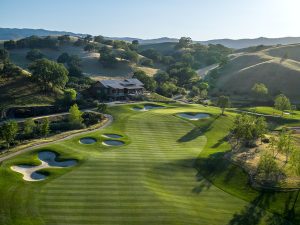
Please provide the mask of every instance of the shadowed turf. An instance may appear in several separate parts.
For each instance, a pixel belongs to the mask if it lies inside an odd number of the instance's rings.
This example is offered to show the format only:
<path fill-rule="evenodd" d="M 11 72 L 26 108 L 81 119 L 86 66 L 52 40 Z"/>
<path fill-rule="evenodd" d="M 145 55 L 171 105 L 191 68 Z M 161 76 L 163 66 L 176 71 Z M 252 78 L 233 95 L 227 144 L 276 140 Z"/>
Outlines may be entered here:
<path fill-rule="evenodd" d="M 23 181 L 21 175 L 11 171 L 9 167 L 16 164 L 39 164 L 36 155 L 39 150 L 24 154 L 2 163 L 0 173 L 0 224 L 72 224 L 76 225 L 97 224 L 131 225 L 140 224 L 215 225 L 238 224 L 242 225 L 269 224 L 269 219 L 275 217 L 271 212 L 281 212 L 280 208 L 285 206 L 278 203 L 273 207 L 268 206 L 269 212 L 249 203 L 259 196 L 259 192 L 252 190 L 247 184 L 247 177 L 241 170 L 237 169 L 238 178 L 242 179 L 236 188 L 232 181 L 227 184 L 216 176 L 210 177 L 204 173 L 211 181 L 216 182 L 216 187 L 203 177 L 197 163 L 199 159 L 208 158 L 217 151 L 223 152 L 230 149 L 224 138 L 232 121 L 232 117 L 218 117 L 219 111 L 214 108 L 195 106 L 182 106 L 170 105 L 166 108 L 158 109 L 142 112 L 137 112 L 132 110 L 133 105 L 112 107 L 109 110 L 115 120 L 111 126 L 85 136 L 95 138 L 98 142 L 88 145 L 79 144 L 80 137 L 43 148 L 49 150 L 55 151 L 60 154 L 60 159 L 69 158 L 77 159 L 79 163 L 76 167 L 57 170 L 53 169 L 45 170 L 49 175 L 48 180 L 32 183 Z M 175 115 L 181 112 L 205 112 L 212 114 L 210 118 L 191 122 Z M 113 140 L 101 135 L 111 133 L 122 135 L 118 140 L 123 141 L 126 145 L 114 147 L 102 145 L 103 140 Z M 245 223 L 245 210 L 249 218 L 256 218 L 250 223 Z"/>

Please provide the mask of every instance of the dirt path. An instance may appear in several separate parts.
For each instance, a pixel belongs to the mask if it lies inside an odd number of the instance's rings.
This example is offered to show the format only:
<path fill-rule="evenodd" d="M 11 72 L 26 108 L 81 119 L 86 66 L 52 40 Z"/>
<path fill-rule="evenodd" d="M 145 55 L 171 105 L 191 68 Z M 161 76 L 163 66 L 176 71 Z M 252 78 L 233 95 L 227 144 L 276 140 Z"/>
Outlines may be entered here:
<path fill-rule="evenodd" d="M 203 68 L 196 71 L 198 75 L 202 78 L 203 78 L 211 71 L 219 67 L 219 64 L 214 64 Z"/>

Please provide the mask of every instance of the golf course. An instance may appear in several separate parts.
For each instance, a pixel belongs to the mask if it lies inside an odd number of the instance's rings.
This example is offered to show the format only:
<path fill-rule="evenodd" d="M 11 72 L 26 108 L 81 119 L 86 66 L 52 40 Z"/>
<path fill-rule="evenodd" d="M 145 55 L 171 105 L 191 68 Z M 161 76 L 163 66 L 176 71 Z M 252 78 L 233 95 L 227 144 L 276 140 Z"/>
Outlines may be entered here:
<path fill-rule="evenodd" d="M 300 208 L 299 200 L 296 198 L 297 192 L 260 191 L 252 188 L 249 184 L 247 173 L 220 156 L 215 164 L 212 156 L 218 156 L 231 149 L 226 139 L 236 113 L 227 112 L 225 116 L 220 116 L 220 109 L 198 105 L 170 104 L 160 104 L 158 108 L 152 106 L 149 110 L 134 110 L 134 108 L 148 108 L 141 103 L 108 107 L 108 114 L 113 116 L 113 123 L 103 129 L 39 148 L 18 155 L 2 162 L 0 172 L 0 224 L 38 225 L 43 224 L 58 225 L 75 224 L 132 225 L 137 224 L 216 225 L 297 224 Z M 38 175 L 35 181 L 25 180 L 22 173 L 13 170 L 15 165 L 21 168 L 42 166 L 48 164 L 37 171 Z M 206 172 L 202 160 L 214 163 L 211 167 L 218 167 L 214 174 Z M 293 222 L 285 219 L 292 207 L 295 215 Z M 205 116 L 191 119 L 179 115 L 197 115 L 203 112 Z"/>

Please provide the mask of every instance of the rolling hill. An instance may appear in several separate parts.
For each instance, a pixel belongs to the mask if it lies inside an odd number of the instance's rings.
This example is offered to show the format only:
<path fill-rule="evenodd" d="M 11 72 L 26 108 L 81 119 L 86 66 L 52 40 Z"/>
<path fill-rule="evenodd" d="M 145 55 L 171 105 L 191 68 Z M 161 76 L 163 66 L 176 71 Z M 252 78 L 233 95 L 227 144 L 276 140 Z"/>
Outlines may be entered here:
<path fill-rule="evenodd" d="M 74 46 L 72 43 L 78 39 L 72 36 L 72 42 L 68 44 L 61 45 L 56 49 L 42 48 L 38 48 L 46 58 L 52 60 L 56 61 L 61 54 L 65 52 L 70 55 L 74 55 L 78 56 L 81 60 L 81 69 L 85 75 L 97 79 L 104 79 L 114 77 L 130 77 L 137 68 L 144 71 L 150 76 L 154 75 L 157 71 L 157 69 L 140 65 L 136 65 L 136 63 L 129 63 L 125 61 L 121 61 L 113 68 L 107 68 L 103 67 L 99 61 L 100 54 L 96 52 L 92 52 L 84 51 L 83 46 Z M 19 49 L 15 49 L 9 50 L 10 60 L 15 64 L 25 69 L 27 69 L 32 62 L 26 58 L 27 53 L 32 49 L 29 48 L 23 48 Z M 113 49 L 114 52 L 119 52 L 124 51 L 121 49 Z M 101 46 L 105 46 L 103 44 L 93 43 Z M 144 56 L 139 55 L 140 58 L 144 58 Z M 107 45 L 110 49 L 112 47 Z"/>
<path fill-rule="evenodd" d="M 291 37 L 273 38 L 259 37 L 261 38 L 245 39 L 216 39 L 204 41 L 194 41 L 205 45 L 212 44 L 221 44 L 227 47 L 235 49 L 247 48 L 248 47 L 262 45 L 270 46 L 275 45 L 286 45 L 291 44 L 300 43 L 300 37 Z M 53 31 L 42 29 L 30 29 L 26 28 L 22 29 L 14 28 L 0 28 L 0 40 L 20 39 L 34 35 L 39 36 L 52 36 L 65 35 L 65 34 L 73 36 L 86 36 L 87 34 L 76 33 L 63 31 Z M 134 40 L 138 40 L 140 44 L 157 44 L 169 42 L 170 43 L 174 43 L 178 42 L 179 38 L 174 38 L 164 37 L 152 39 L 143 39 L 135 37 L 106 37 L 106 39 L 117 40 L 129 41 L 130 42 Z"/>
<path fill-rule="evenodd" d="M 249 97 L 252 93 L 251 89 L 255 83 L 262 82 L 269 88 L 270 99 L 280 93 L 285 94 L 295 102 L 299 104 L 300 94 L 299 90 L 300 82 L 300 45 L 288 45 L 286 46 L 279 46 L 273 47 L 257 52 L 247 52 L 241 53 L 229 61 L 230 62 L 218 70 L 218 77 L 215 82 L 215 87 L 212 92 L 214 94 L 224 94 L 232 96 L 233 98 L 242 97 Z"/>

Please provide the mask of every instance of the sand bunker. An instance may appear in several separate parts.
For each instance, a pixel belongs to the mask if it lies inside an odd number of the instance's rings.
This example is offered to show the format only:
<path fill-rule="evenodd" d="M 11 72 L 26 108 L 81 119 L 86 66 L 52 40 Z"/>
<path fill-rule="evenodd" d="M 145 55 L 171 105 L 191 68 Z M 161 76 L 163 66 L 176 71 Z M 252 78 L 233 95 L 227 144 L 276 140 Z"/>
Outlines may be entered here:
<path fill-rule="evenodd" d="M 120 138 L 123 136 L 116 134 L 104 134 L 101 136 L 108 138 L 113 138 L 118 139 L 116 138 Z"/>
<path fill-rule="evenodd" d="M 146 111 L 154 109 L 159 109 L 164 108 L 164 106 L 160 106 L 150 105 L 145 105 L 144 108 L 133 107 L 133 110 L 136 111 Z"/>
<path fill-rule="evenodd" d="M 102 145 L 111 146 L 119 146 L 124 145 L 124 142 L 115 140 L 108 140 L 101 142 L 104 144 Z"/>
<path fill-rule="evenodd" d="M 181 113 L 177 115 L 179 116 L 186 119 L 193 120 L 197 120 L 206 118 L 210 117 L 210 115 L 205 113 L 190 114 L 186 113 Z"/>
<path fill-rule="evenodd" d="M 48 177 L 44 174 L 37 171 L 42 169 L 49 168 L 61 168 L 73 166 L 77 164 L 77 160 L 73 160 L 57 161 L 54 159 L 58 156 L 53 152 L 49 151 L 43 151 L 38 153 L 38 157 L 41 162 L 42 163 L 38 166 L 25 165 L 11 166 L 11 169 L 16 172 L 23 174 L 23 179 L 27 181 L 38 181 L 46 179 Z"/>
<path fill-rule="evenodd" d="M 97 140 L 93 138 L 83 138 L 78 141 L 82 144 L 92 144 L 97 142 Z"/>

